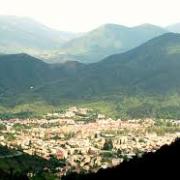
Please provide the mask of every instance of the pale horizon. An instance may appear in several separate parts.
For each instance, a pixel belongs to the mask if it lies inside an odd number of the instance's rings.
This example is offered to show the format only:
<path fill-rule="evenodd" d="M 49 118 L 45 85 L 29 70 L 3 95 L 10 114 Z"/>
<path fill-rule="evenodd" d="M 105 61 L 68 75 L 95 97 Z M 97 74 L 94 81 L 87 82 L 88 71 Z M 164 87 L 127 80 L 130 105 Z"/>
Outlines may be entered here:
<path fill-rule="evenodd" d="M 73 32 L 86 32 L 98 27 L 104 24 L 109 24 L 109 23 L 122 25 L 130 27 L 135 26 L 142 24 L 147 23 L 163 27 L 180 22 L 180 10 L 179 12 L 180 1 L 176 0 L 165 0 L 167 1 L 159 0 L 153 0 L 149 1 L 145 0 L 138 0 L 134 1 L 126 0 L 75 0 L 77 1 L 69 0 L 12 0 L 0 0 L 1 5 L 0 8 L 0 15 L 10 16 L 27 17 L 35 20 L 49 27 L 57 30 Z"/>

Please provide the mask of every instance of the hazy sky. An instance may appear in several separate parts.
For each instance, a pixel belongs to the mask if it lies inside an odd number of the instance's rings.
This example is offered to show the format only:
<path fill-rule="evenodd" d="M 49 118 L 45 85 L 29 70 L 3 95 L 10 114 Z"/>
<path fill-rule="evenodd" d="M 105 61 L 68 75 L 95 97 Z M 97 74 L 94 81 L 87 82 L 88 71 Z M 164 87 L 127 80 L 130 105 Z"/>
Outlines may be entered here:
<path fill-rule="evenodd" d="M 92 29 L 102 24 L 109 23 L 115 23 L 124 25 L 131 26 L 143 23 L 152 23 L 158 25 L 165 26 L 176 22 L 180 22 L 180 0 L 0 0 L 0 14 L 5 15 L 9 15 L 26 16 L 31 17 L 49 26 L 60 30 L 77 31 L 87 31 Z"/>

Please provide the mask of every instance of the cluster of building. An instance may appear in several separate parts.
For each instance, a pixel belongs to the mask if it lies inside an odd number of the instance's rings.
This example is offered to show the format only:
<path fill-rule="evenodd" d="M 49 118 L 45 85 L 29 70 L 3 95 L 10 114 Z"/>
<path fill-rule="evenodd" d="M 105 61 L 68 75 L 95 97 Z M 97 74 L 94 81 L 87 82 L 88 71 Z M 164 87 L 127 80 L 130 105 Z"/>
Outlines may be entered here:
<path fill-rule="evenodd" d="M 1 122 L 7 127 L 1 131 L 0 138 L 0 145 L 6 145 L 12 148 L 21 149 L 25 152 L 32 155 L 35 154 L 47 159 L 53 156 L 60 160 L 65 160 L 66 164 L 64 168 L 64 174 L 68 171 L 96 171 L 100 168 L 106 168 L 110 166 L 114 166 L 122 162 L 124 158 L 130 158 L 135 155 L 150 151 L 154 151 L 163 145 L 171 143 L 179 134 L 179 132 L 173 133 L 167 133 L 161 137 L 154 132 L 149 132 L 148 128 L 154 127 L 155 121 L 150 119 L 140 120 L 131 120 L 123 121 L 119 119 L 115 120 L 108 118 L 104 115 L 100 114 L 95 114 L 93 111 L 86 108 L 71 107 L 65 113 L 49 113 L 42 119 L 29 119 L 25 120 L 15 119 Z M 95 117 L 93 119 L 88 117 Z"/>

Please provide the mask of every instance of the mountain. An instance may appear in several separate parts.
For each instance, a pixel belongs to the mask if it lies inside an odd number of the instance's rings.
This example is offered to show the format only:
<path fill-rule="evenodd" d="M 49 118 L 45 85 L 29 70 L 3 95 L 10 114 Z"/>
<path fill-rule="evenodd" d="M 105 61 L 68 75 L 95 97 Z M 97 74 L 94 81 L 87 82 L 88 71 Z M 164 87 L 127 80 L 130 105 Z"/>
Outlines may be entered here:
<path fill-rule="evenodd" d="M 84 98 L 99 96 L 105 94 L 109 94 L 123 92 L 136 92 L 136 91 L 148 93 L 164 93 L 172 91 L 179 91 L 180 85 L 179 73 L 180 63 L 180 34 L 167 33 L 165 34 L 153 39 L 134 49 L 127 52 L 110 56 L 99 62 L 86 65 L 76 62 L 68 62 L 61 64 L 48 64 L 40 60 L 26 54 L 4 55 L 0 55 L 0 83 L 6 93 L 8 88 L 13 91 L 17 88 L 21 90 L 25 88 L 29 90 L 32 85 L 33 87 L 32 92 L 44 97 L 57 95 L 58 98 Z"/>
<path fill-rule="evenodd" d="M 179 74 L 180 62 L 180 34 L 167 33 L 151 40 L 144 44 L 126 53 L 114 55 L 107 58 L 103 61 L 95 65 L 96 67 L 91 66 L 97 71 L 101 71 L 103 73 L 98 73 L 98 77 L 101 82 L 107 82 L 106 78 L 109 79 L 111 83 L 109 86 L 113 89 L 125 88 L 126 90 L 134 92 L 136 89 L 145 92 L 154 93 L 165 93 L 171 91 L 178 91 L 180 86 Z"/>
<path fill-rule="evenodd" d="M 113 103 L 111 111 L 116 111 L 131 118 L 151 116 L 155 114 L 157 117 L 166 118 L 180 118 L 179 110 L 180 106 L 180 50 L 180 34 L 170 33 L 166 33 L 147 42 L 127 52 L 119 54 L 112 55 L 99 62 L 90 64 L 83 64 L 73 61 L 60 64 L 48 64 L 38 59 L 25 54 L 4 55 L 0 55 L 0 100 L 1 106 L 14 106 L 18 104 L 30 103 L 38 101 L 53 105 L 65 104 L 69 102 L 72 103 L 100 101 L 104 100 Z"/>
<path fill-rule="evenodd" d="M 0 16 L 0 54 L 4 53 L 8 54 L 23 53 L 27 53 L 38 58 L 42 59 L 46 62 L 51 63 L 56 63 L 70 61 L 77 61 L 85 63 L 89 63 L 96 62 L 112 54 L 124 52 L 136 47 L 150 39 L 157 36 L 167 32 L 168 31 L 160 27 L 149 24 L 145 24 L 131 28 L 119 25 L 113 24 L 107 24 L 103 25 L 98 28 L 86 33 L 74 33 L 59 31 L 50 28 L 32 19 L 26 17 L 8 16 Z"/>
<path fill-rule="evenodd" d="M 86 63 L 89 63 L 96 62 L 110 55 L 127 51 L 135 47 L 136 47 L 152 38 L 160 35 L 167 32 L 168 31 L 160 27 L 149 24 L 144 24 L 139 26 L 133 27 L 132 28 L 114 24 L 106 24 L 96 29 L 85 34 L 78 38 L 76 38 L 64 44 L 61 49 L 57 52 L 55 60 L 57 61 L 62 60 L 60 61 L 67 60 L 74 60 Z"/>
<path fill-rule="evenodd" d="M 106 58 L 100 62 L 87 65 L 83 68 L 79 70 L 77 75 L 72 77 L 64 84 L 62 85 L 59 81 L 50 87 L 52 92 L 56 89 L 64 89 L 63 93 L 65 97 L 76 97 L 74 98 L 92 97 L 97 95 L 117 93 L 122 91 L 123 92 L 129 92 L 142 91 L 148 93 L 165 93 L 171 91 L 171 90 L 176 91 L 180 86 L 179 72 L 180 64 L 180 35 L 178 34 L 168 33 L 153 39 L 142 45 L 136 48 L 125 53 L 110 56 Z M 45 87 L 39 92 L 45 92 L 46 88 Z"/>
<path fill-rule="evenodd" d="M 13 54 L 11 55 L 1 55 L 0 58 L 0 84 L 1 90 L 0 88 L 1 96 L 5 94 L 11 93 L 13 94 L 18 92 L 22 92 L 26 89 L 30 89 L 31 85 L 32 87 L 40 83 L 43 83 L 46 79 L 46 75 L 49 70 L 47 65 L 43 62 L 37 59 L 26 54 Z"/>
<path fill-rule="evenodd" d="M 10 16 L 0 16 L 0 53 L 29 53 L 33 55 L 44 53 L 47 51 L 56 49 L 60 48 L 62 44 L 70 40 L 75 37 L 76 37 L 76 34 L 71 33 L 67 32 L 59 31 L 49 28 L 32 19 L 24 17 Z"/>
<path fill-rule="evenodd" d="M 64 80 L 64 82 L 69 75 L 71 75 L 72 76 L 81 65 L 77 62 L 69 62 L 62 64 L 57 65 L 52 64 L 48 64 L 42 61 L 27 54 L 22 53 L 22 54 L 0 55 L 0 103 L 2 103 L 7 100 L 9 102 L 14 101 L 11 99 L 15 98 L 15 102 L 18 103 L 18 94 L 22 99 L 24 98 L 30 93 L 36 89 L 38 88 L 38 89 L 42 86 L 50 85 L 53 82 Z"/>
<path fill-rule="evenodd" d="M 177 24 L 170 25 L 166 27 L 167 30 L 171 32 L 178 33 L 180 33 L 180 23 L 175 23 Z"/>

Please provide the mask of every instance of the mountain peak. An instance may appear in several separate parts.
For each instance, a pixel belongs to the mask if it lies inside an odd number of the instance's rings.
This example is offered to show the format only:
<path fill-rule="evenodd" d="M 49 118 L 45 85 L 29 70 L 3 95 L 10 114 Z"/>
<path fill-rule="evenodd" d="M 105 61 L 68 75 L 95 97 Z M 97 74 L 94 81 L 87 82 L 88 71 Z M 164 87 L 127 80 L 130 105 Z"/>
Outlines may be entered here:
<path fill-rule="evenodd" d="M 108 28 L 129 28 L 123 25 L 110 23 L 106 23 L 108 24 L 104 24 L 101 26 L 99 27 Z"/>
<path fill-rule="evenodd" d="M 167 31 L 159 27 L 154 26 L 149 24 L 145 24 L 144 27 L 138 27 L 132 28 L 116 24 L 105 24 L 101 26 L 89 32 L 88 32 L 82 36 L 71 41 L 63 45 L 63 52 L 70 54 L 73 60 L 83 62 L 90 63 L 99 61 L 110 55 L 124 52 L 136 47 L 149 40 L 162 34 L 167 32 Z M 70 58 L 64 56 L 65 58 L 63 59 Z M 146 27 L 150 25 L 150 28 Z"/>
<path fill-rule="evenodd" d="M 129 27 L 122 25 L 110 23 L 106 23 L 108 24 L 104 24 L 100 26 L 93 30 L 92 29 L 93 33 L 95 31 L 102 31 L 106 30 L 111 31 L 115 30 L 119 31 L 122 30 L 126 30 L 131 29 Z"/>

